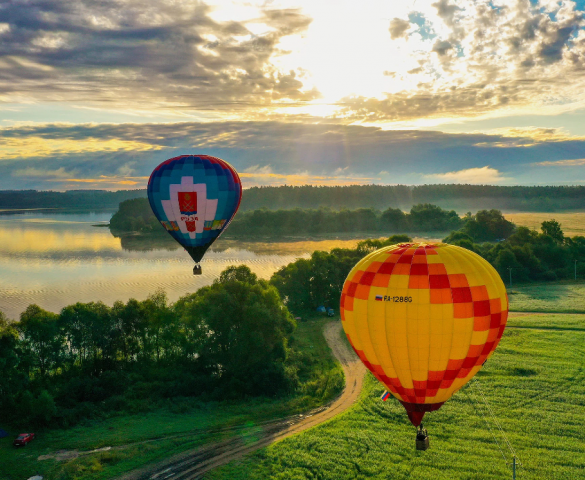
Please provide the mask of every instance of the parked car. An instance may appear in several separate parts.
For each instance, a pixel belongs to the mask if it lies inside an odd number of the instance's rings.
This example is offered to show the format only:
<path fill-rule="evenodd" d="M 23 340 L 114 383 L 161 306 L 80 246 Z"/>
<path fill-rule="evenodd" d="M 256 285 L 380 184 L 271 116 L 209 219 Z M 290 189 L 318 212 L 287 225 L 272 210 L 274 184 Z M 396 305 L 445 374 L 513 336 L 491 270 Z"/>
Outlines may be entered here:
<path fill-rule="evenodd" d="M 14 440 L 13 445 L 16 446 L 25 446 L 36 437 L 34 433 L 22 433 Z"/>

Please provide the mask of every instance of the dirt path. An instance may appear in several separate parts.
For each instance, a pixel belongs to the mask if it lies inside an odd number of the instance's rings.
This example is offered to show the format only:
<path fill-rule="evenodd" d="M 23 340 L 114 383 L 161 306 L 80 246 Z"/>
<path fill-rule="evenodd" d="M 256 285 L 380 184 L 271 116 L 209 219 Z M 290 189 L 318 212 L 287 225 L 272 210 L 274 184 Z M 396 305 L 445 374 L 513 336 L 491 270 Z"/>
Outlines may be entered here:
<path fill-rule="evenodd" d="M 334 401 L 328 405 L 304 415 L 297 416 L 265 424 L 250 438 L 233 438 L 201 448 L 182 453 L 156 465 L 131 472 L 123 476 L 119 480 L 163 480 L 169 478 L 173 480 L 191 480 L 203 478 L 204 474 L 213 469 L 273 443 L 322 423 L 343 412 L 355 403 L 361 391 L 365 368 L 354 353 L 340 337 L 341 322 L 335 321 L 326 325 L 324 329 L 324 335 L 334 355 L 341 364 L 345 375 L 346 385 L 341 395 Z"/>

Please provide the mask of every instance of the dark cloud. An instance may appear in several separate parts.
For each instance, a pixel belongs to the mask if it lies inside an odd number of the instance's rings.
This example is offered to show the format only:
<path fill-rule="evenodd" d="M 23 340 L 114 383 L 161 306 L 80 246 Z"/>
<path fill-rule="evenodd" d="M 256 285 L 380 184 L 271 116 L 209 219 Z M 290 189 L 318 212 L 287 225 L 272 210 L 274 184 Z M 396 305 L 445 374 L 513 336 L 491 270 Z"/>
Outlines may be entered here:
<path fill-rule="evenodd" d="M 396 39 L 400 38 L 407 37 L 407 32 L 410 27 L 410 22 L 399 18 L 395 18 L 391 20 L 389 30 L 392 39 Z"/>
<path fill-rule="evenodd" d="M 279 53 L 277 45 L 282 37 L 305 31 L 312 20 L 295 9 L 277 10 L 265 9 L 257 20 L 269 26 L 265 35 L 253 35 L 242 22 L 215 22 L 210 16 L 210 8 L 201 2 L 161 2 L 157 0 L 83 0 L 68 2 L 63 1 L 31 0 L 26 2 L 12 1 L 0 3 L 0 22 L 9 25 L 0 36 L 0 60 L 4 64 L 0 71 L 0 94 L 22 95 L 44 100 L 119 102 L 140 100 L 202 108 L 212 104 L 217 108 L 230 103 L 264 104 L 276 99 L 306 100 L 318 96 L 318 92 L 302 92 L 302 83 L 295 72 L 281 73 L 271 66 L 270 59 Z"/>
<path fill-rule="evenodd" d="M 76 179 L 112 178 L 117 176 L 142 178 L 140 187 L 156 165 L 167 158 L 185 153 L 202 153 L 216 155 L 229 161 L 241 172 L 272 172 L 278 174 L 334 175 L 341 170 L 345 176 L 372 177 L 378 183 L 428 183 L 432 175 L 487 166 L 503 173 L 517 183 L 538 183 L 534 162 L 585 158 L 585 140 L 556 138 L 554 143 L 533 140 L 529 135 L 523 139 L 517 131 L 514 137 L 480 134 L 447 134 L 439 132 L 410 130 L 388 131 L 373 127 L 316 124 L 312 125 L 270 122 L 222 122 L 215 123 L 60 125 L 26 126 L 1 129 L 0 135 L 6 143 L 34 139 L 82 142 L 88 140 L 106 142 L 112 140 L 136 142 L 142 146 L 140 150 L 123 150 L 111 152 L 87 152 L 57 153 L 49 157 L 30 158 L 25 156 L 0 162 L 0 188 L 60 188 L 67 176 Z M 550 138 L 556 133 L 542 130 L 534 133 Z M 549 183 L 555 182 L 549 168 L 546 173 Z M 581 178 L 572 171 L 568 180 Z"/>
<path fill-rule="evenodd" d="M 573 33 L 576 33 L 583 20 L 583 15 L 579 13 L 570 16 L 562 21 L 554 22 L 550 20 L 541 22 L 540 27 L 541 40 L 539 44 L 538 53 L 539 57 L 546 63 L 553 63 L 562 60 L 564 50 L 568 49 L 569 40 Z"/>
<path fill-rule="evenodd" d="M 345 110 L 348 114 L 358 118 L 367 117 L 373 121 L 378 120 L 402 120 L 426 117 L 452 116 L 457 114 L 470 116 L 499 108 L 509 103 L 511 98 L 516 100 L 522 91 L 519 85 L 496 85 L 485 83 L 479 83 L 472 85 L 459 87 L 454 85 L 441 91 L 432 91 L 433 85 L 418 84 L 422 93 L 400 92 L 389 96 L 385 99 L 381 100 L 375 98 L 357 97 L 349 97 L 344 99 Z"/>
<path fill-rule="evenodd" d="M 434 52 L 441 56 L 446 55 L 449 50 L 453 49 L 453 45 L 449 41 L 445 40 L 437 40 L 434 44 L 432 50 Z"/>
<path fill-rule="evenodd" d="M 440 0 L 437 2 L 431 5 L 437 9 L 438 16 L 442 18 L 447 25 L 452 26 L 454 25 L 455 15 L 458 10 L 462 9 L 454 4 L 450 4 L 449 0 Z"/>

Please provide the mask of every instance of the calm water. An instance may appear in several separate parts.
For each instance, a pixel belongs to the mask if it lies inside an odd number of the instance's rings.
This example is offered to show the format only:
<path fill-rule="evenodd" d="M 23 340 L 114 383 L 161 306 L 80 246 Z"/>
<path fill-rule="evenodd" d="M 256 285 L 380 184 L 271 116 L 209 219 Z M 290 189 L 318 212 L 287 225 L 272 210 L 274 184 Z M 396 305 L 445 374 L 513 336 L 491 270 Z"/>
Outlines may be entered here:
<path fill-rule="evenodd" d="M 276 270 L 300 257 L 307 257 L 316 249 L 328 250 L 336 246 L 354 246 L 357 240 L 338 240 L 279 243 L 243 243 L 220 238 L 202 262 L 203 276 L 192 276 L 193 261 L 182 248 L 178 248 L 171 238 L 154 242 L 140 238 L 119 239 L 112 236 L 107 228 L 99 228 L 92 225 L 108 222 L 112 213 L 70 214 L 44 214 L 31 212 L 13 215 L 0 215 L 0 309 L 10 318 L 16 319 L 29 304 L 35 303 L 48 310 L 57 312 L 66 305 L 78 302 L 102 301 L 111 305 L 115 300 L 143 299 L 161 287 L 166 291 L 171 302 L 210 283 L 229 265 L 247 264 L 260 278 L 269 278 Z"/>

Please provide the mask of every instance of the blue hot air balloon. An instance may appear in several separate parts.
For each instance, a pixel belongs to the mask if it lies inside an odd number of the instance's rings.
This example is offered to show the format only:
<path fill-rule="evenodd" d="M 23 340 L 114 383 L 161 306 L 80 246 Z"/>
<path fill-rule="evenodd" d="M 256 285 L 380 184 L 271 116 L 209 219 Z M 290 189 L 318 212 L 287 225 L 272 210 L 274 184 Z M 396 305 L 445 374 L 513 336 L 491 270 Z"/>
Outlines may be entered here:
<path fill-rule="evenodd" d="M 233 167 L 219 158 L 206 155 L 182 155 L 165 161 L 156 167 L 150 177 L 147 191 L 150 204 L 155 215 L 172 237 L 186 249 L 196 263 L 193 274 L 201 274 L 199 263 L 206 251 L 228 226 L 240 205 L 242 190 L 240 178 Z"/>

